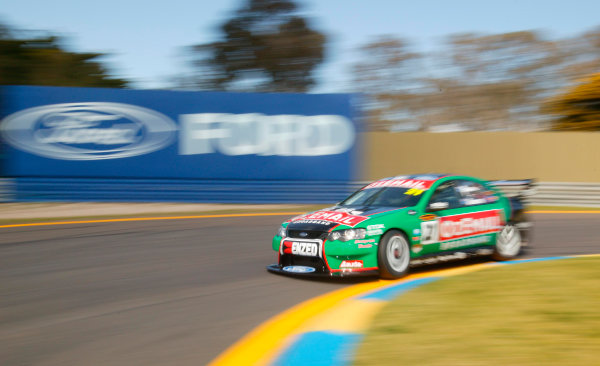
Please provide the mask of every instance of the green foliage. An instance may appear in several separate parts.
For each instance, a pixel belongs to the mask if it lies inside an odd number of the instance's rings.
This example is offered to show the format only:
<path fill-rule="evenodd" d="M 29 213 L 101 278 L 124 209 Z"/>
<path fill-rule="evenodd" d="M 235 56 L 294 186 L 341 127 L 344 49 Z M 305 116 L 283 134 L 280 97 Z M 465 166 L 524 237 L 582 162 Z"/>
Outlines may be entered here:
<path fill-rule="evenodd" d="M 105 68 L 96 60 L 102 57 L 102 53 L 75 53 L 64 50 L 61 46 L 61 39 L 55 36 L 33 37 L 19 37 L 5 26 L 0 25 L 0 85 L 28 85 L 61 86 L 104 87 L 122 88 L 128 84 L 126 80 L 109 77 Z"/>
<path fill-rule="evenodd" d="M 195 46 L 193 51 L 198 58 L 195 65 L 200 69 L 195 85 L 207 89 L 228 90 L 279 91 L 306 92 L 315 84 L 313 71 L 324 59 L 325 35 L 310 28 L 308 21 L 296 14 L 297 5 L 292 0 L 248 0 L 248 2 L 220 27 L 222 39 L 216 42 Z"/>
<path fill-rule="evenodd" d="M 600 73 L 596 73 L 585 79 L 579 84 L 568 91 L 555 97 L 548 102 L 545 107 L 548 112 L 560 116 L 554 121 L 553 130 L 583 131 L 600 131 Z"/>
<path fill-rule="evenodd" d="M 369 120 L 369 129 L 374 130 L 429 130 L 444 125 L 450 130 L 513 130 L 536 130 L 549 128 L 549 117 L 540 112 L 540 106 L 546 98 L 567 85 L 573 84 L 573 80 L 597 71 L 600 63 L 600 28 L 568 39 L 553 39 L 538 31 L 523 31 L 495 34 L 468 33 L 451 35 L 445 38 L 443 47 L 430 54 L 414 54 L 405 40 L 388 36 L 376 39 L 360 48 L 362 57 L 354 67 L 354 87 L 368 96 L 363 105 Z M 570 128 L 590 129 L 581 123 Z"/>

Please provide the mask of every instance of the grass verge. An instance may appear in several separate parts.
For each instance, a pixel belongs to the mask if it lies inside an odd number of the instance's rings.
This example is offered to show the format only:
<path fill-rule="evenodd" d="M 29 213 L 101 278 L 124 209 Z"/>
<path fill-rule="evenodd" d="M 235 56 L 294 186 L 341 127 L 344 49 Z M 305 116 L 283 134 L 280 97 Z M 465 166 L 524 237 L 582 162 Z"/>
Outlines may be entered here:
<path fill-rule="evenodd" d="M 354 362 L 358 365 L 599 365 L 600 354 L 600 257 L 582 257 L 556 261 L 536 262 L 496 267 L 462 276 L 445 278 L 411 291 L 392 301 L 378 314 L 359 349 Z"/>

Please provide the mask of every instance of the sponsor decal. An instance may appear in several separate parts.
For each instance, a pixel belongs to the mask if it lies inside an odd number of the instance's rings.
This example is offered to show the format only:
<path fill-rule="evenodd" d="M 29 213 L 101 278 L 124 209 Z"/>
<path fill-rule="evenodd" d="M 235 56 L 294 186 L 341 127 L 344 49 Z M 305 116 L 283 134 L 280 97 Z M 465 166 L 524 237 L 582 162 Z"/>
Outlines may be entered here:
<path fill-rule="evenodd" d="M 416 259 L 411 261 L 411 265 L 433 264 L 436 263 L 449 261 L 454 260 L 463 259 L 467 257 L 466 253 L 459 252 L 448 255 L 444 255 L 420 259 Z"/>
<path fill-rule="evenodd" d="M 185 155 L 220 153 L 231 156 L 248 155 L 271 156 L 316 156 L 340 154 L 346 152 L 353 146 L 356 134 L 354 124 L 348 119 L 339 115 L 319 115 L 311 116 L 289 115 L 266 115 L 258 113 L 237 114 L 221 113 L 199 113 L 180 115 L 180 154 Z"/>
<path fill-rule="evenodd" d="M 284 240 L 282 244 L 283 244 L 283 254 L 290 254 L 302 256 L 319 256 L 319 250 L 320 246 L 318 242 L 308 241 L 296 241 Z"/>
<path fill-rule="evenodd" d="M 487 236 L 482 236 L 472 237 L 461 239 L 454 241 L 444 242 L 440 244 L 440 250 L 448 250 L 468 246 L 481 244 L 488 243 L 491 237 Z"/>
<path fill-rule="evenodd" d="M 316 269 L 312 267 L 304 266 L 300 266 L 294 265 L 296 266 L 289 266 L 283 267 L 283 271 L 289 272 L 292 273 L 311 273 L 316 271 Z"/>
<path fill-rule="evenodd" d="M 367 230 L 370 230 L 381 229 L 385 228 L 385 225 L 383 224 L 374 224 L 376 225 L 371 225 L 367 226 Z"/>
<path fill-rule="evenodd" d="M 48 105 L 26 109 L 6 117 L 0 127 L 0 132 L 7 143 L 18 149 L 44 157 L 63 160 L 99 160 L 123 158 L 147 154 L 170 145 L 174 140 L 177 127 L 170 118 L 153 110 L 129 104 L 101 102 L 87 102 L 85 103 L 65 103 Z"/>
<path fill-rule="evenodd" d="M 499 199 L 498 197 L 493 195 L 490 195 L 486 197 L 486 201 L 489 203 L 492 203 L 498 201 Z"/>
<path fill-rule="evenodd" d="M 422 252 L 423 246 L 419 244 L 416 244 L 411 247 L 413 248 L 411 248 L 414 253 L 419 253 L 421 250 Z"/>
<path fill-rule="evenodd" d="M 375 242 L 375 239 L 357 239 L 353 242 L 356 244 L 360 244 L 373 243 Z"/>
<path fill-rule="evenodd" d="M 303 224 L 314 224 L 328 226 L 333 226 L 335 223 L 327 221 L 321 220 L 307 220 L 300 219 L 296 220 L 291 220 L 287 222 L 291 222 Z"/>
<path fill-rule="evenodd" d="M 413 238 L 412 236 L 412 241 L 415 242 L 419 241 L 420 237 L 418 236 L 414 236 Z"/>
<path fill-rule="evenodd" d="M 442 217 L 440 220 L 440 229 L 439 227 L 440 240 L 450 240 L 473 235 L 499 231 L 502 224 L 500 213 L 500 210 L 492 210 L 486 211 Z"/>
<path fill-rule="evenodd" d="M 417 228 L 418 229 L 413 229 L 413 235 L 420 235 L 421 231 L 421 230 Z"/>
<path fill-rule="evenodd" d="M 383 230 L 381 229 L 377 229 L 375 230 L 368 230 L 366 233 L 367 236 L 372 236 L 381 235 L 383 234 Z"/>
<path fill-rule="evenodd" d="M 448 241 L 471 236 L 495 232 L 499 231 L 503 223 L 501 214 L 501 210 L 488 210 L 477 212 L 469 213 L 440 217 L 435 221 L 426 221 L 421 223 L 421 233 L 422 231 L 421 241 L 424 245 L 438 242 Z"/>
<path fill-rule="evenodd" d="M 416 215 L 417 211 L 413 210 L 409 210 L 407 213 L 410 215 Z"/>
<path fill-rule="evenodd" d="M 296 222 L 309 223 L 308 221 L 314 220 L 318 221 L 331 222 L 345 225 L 353 227 L 363 221 L 368 219 L 368 217 L 362 216 L 352 215 L 348 213 L 343 212 L 329 211 L 318 211 L 313 213 L 300 216 L 293 219 L 292 218 L 292 222 Z"/>
<path fill-rule="evenodd" d="M 420 220 L 424 221 L 433 220 L 437 218 L 438 216 L 434 214 L 424 214 L 419 217 Z"/>
<path fill-rule="evenodd" d="M 340 268 L 362 268 L 363 266 L 363 261 L 361 260 L 345 260 L 340 264 Z"/>
<path fill-rule="evenodd" d="M 411 188 L 412 189 L 408 189 L 404 194 L 409 195 L 417 196 L 423 193 L 424 191 L 423 189 Z"/>
<path fill-rule="evenodd" d="M 423 180 L 405 179 L 400 179 L 396 178 L 390 179 L 377 181 L 370 184 L 362 189 L 367 189 L 387 187 L 407 188 L 412 189 L 424 191 L 431 187 L 434 181 Z"/>
<path fill-rule="evenodd" d="M 371 244 L 358 244 L 358 248 L 361 249 L 368 248 L 372 248 L 373 245 Z"/>

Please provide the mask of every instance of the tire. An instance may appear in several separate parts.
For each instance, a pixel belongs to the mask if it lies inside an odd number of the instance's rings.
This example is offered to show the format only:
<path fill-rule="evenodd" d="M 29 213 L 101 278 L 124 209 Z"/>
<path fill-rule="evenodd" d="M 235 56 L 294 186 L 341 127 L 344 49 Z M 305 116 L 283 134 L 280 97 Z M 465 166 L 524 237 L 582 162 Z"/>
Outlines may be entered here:
<path fill-rule="evenodd" d="M 395 230 L 391 230 L 384 235 L 379 245 L 378 252 L 378 264 L 380 277 L 386 279 L 396 279 L 405 276 L 408 272 L 410 261 L 410 246 L 407 238 L 402 232 Z"/>
<path fill-rule="evenodd" d="M 496 236 L 496 242 L 492 258 L 500 261 L 513 259 L 520 253 L 522 245 L 522 240 L 519 229 L 515 226 L 513 222 L 508 222 Z"/>

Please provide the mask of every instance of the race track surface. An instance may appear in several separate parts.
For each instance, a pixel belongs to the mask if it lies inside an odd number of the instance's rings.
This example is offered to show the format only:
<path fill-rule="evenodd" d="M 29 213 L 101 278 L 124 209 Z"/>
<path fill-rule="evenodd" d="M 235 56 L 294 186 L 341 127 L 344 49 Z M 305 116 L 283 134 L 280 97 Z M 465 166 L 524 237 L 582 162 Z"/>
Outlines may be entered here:
<path fill-rule="evenodd" d="M 264 268 L 277 259 L 270 247 L 270 239 L 285 216 L 127 222 L 10 228 L 0 230 L 0 365 L 202 365 L 208 362 L 253 328 L 271 317 L 304 300 L 352 284 L 348 282 L 313 281 L 288 278 L 267 273 Z M 535 214 L 534 244 L 522 258 L 600 253 L 599 214 Z"/>

